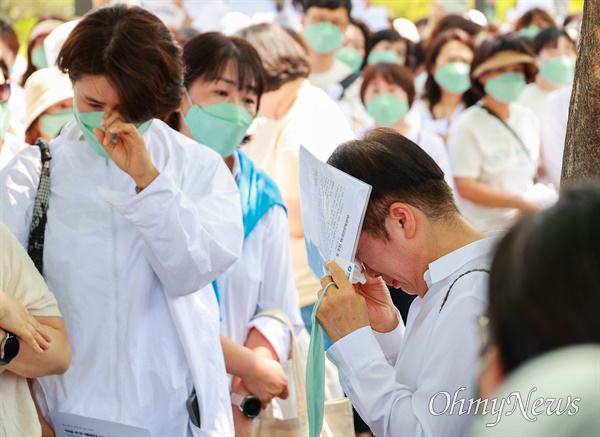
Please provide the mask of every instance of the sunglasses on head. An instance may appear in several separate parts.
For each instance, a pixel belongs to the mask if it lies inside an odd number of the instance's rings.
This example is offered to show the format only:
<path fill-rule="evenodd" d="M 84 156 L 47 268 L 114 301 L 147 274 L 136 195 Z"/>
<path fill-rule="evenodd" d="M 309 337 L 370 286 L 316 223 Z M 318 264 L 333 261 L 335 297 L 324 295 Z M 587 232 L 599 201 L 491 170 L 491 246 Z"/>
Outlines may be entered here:
<path fill-rule="evenodd" d="M 0 84 L 0 102 L 3 103 L 7 102 L 9 100 L 11 93 L 10 80 L 6 80 L 4 83 Z"/>

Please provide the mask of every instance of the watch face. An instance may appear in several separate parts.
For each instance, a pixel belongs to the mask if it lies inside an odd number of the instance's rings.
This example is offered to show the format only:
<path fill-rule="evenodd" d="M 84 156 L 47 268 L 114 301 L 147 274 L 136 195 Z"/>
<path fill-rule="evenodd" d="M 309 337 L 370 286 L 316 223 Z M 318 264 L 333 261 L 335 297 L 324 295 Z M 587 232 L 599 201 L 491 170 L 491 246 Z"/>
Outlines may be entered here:
<path fill-rule="evenodd" d="M 253 396 L 248 396 L 245 400 L 242 406 L 244 415 L 249 418 L 253 418 L 257 417 L 260 413 L 262 409 L 262 405 L 261 401 L 257 398 Z"/>
<path fill-rule="evenodd" d="M 4 346 L 4 353 L 2 357 L 0 357 L 0 364 L 5 365 L 11 362 L 17 355 L 19 351 L 20 344 L 18 338 L 11 333 L 6 340 Z"/>

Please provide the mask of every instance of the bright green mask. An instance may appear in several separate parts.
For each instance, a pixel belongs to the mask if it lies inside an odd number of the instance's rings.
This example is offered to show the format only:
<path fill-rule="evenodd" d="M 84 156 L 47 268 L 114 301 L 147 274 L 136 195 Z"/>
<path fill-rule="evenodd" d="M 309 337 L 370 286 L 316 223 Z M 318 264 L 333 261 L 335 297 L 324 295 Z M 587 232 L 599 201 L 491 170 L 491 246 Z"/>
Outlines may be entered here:
<path fill-rule="evenodd" d="M 532 38 L 533 39 L 534 38 L 540 33 L 541 29 L 536 25 L 531 25 L 526 28 L 523 29 L 518 33 L 526 37 Z"/>
<path fill-rule="evenodd" d="M 10 112 L 8 102 L 2 102 L 0 105 L 0 142 L 3 141 L 9 125 L 10 119 Z"/>
<path fill-rule="evenodd" d="M 31 62 L 35 67 L 39 69 L 46 68 L 48 67 L 47 60 L 43 46 L 40 46 L 32 51 L 31 56 Z"/>
<path fill-rule="evenodd" d="M 303 36 L 311 48 L 316 52 L 323 55 L 332 53 L 333 52 L 342 46 L 344 39 L 344 34 L 340 31 L 338 27 L 328 22 L 322 22 L 307 26 L 304 30 Z"/>
<path fill-rule="evenodd" d="M 44 114 L 40 116 L 40 130 L 54 138 L 58 135 L 63 126 L 72 119 L 74 118 L 73 108 L 68 108 L 61 111 L 51 114 Z"/>
<path fill-rule="evenodd" d="M 241 143 L 247 131 L 253 120 L 252 115 L 246 109 L 239 105 L 231 103 L 216 104 L 208 105 L 201 107 L 193 103 L 186 89 L 186 96 L 191 106 L 184 118 L 185 123 L 189 128 L 195 140 L 200 143 L 209 147 L 224 157 L 230 156 Z"/>
<path fill-rule="evenodd" d="M 367 111 L 379 125 L 385 126 L 389 126 L 394 124 L 404 117 L 409 112 L 409 105 L 407 100 L 399 98 L 390 94 L 380 94 L 366 104 Z"/>
<path fill-rule="evenodd" d="M 454 62 L 437 69 L 434 75 L 434 81 L 450 93 L 461 94 L 467 91 L 471 87 L 470 74 L 470 65 L 462 62 Z"/>
<path fill-rule="evenodd" d="M 400 57 L 396 51 L 392 50 L 385 50 L 381 51 L 372 51 L 369 55 L 367 59 L 367 64 L 372 65 L 382 62 L 391 63 L 402 65 L 404 64 L 404 60 Z"/>
<path fill-rule="evenodd" d="M 487 82 L 484 86 L 484 91 L 498 101 L 504 103 L 508 103 L 516 100 L 525 88 L 526 86 L 526 82 L 524 76 L 521 74 L 513 72 L 507 72 L 487 81 Z"/>
<path fill-rule="evenodd" d="M 316 313 L 329 287 L 336 284 L 332 282 L 325 287 L 321 296 L 314 306 L 311 318 L 312 320 L 312 329 L 307 359 L 306 374 L 306 386 L 307 408 L 309 427 L 309 437 L 316 437 L 320 436 L 323 424 L 324 410 L 324 393 L 325 371 L 324 341 L 322 328 L 316 318 Z"/>
<path fill-rule="evenodd" d="M 77 123 L 80 128 L 85 139 L 92 148 L 96 154 L 106 159 L 110 159 L 110 157 L 93 132 L 94 128 L 98 128 L 105 130 L 102 126 L 102 119 L 105 113 L 104 111 L 97 111 L 80 113 L 74 104 L 73 109 L 73 115 Z M 142 136 L 146 132 L 153 120 L 149 120 L 143 123 L 134 124 Z M 114 135 L 112 139 L 113 143 L 116 143 L 117 139 L 117 135 Z"/>
<path fill-rule="evenodd" d="M 575 59 L 568 56 L 558 56 L 547 62 L 540 65 L 539 73 L 551 83 L 555 85 L 564 85 L 569 84 L 574 80 L 575 64 Z"/>
<path fill-rule="evenodd" d="M 359 71 L 361 66 L 363 62 L 363 58 L 358 51 L 352 48 L 348 47 L 343 47 L 335 52 L 335 58 L 352 68 L 355 72 Z"/>

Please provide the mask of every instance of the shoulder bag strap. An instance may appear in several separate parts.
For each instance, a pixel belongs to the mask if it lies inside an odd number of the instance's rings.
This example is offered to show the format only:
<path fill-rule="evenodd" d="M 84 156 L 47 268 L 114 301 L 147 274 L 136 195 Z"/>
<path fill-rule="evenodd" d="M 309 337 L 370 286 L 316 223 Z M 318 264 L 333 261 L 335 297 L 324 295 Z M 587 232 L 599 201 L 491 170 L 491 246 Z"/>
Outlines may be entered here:
<path fill-rule="evenodd" d="M 490 272 L 489 270 L 485 269 L 472 269 L 468 271 L 463 273 L 456 278 L 450 286 L 444 298 L 439 311 L 440 313 L 443 308 L 449 296 L 451 290 L 457 281 L 464 276 L 471 273 L 476 272 L 485 272 L 489 274 Z"/>
<path fill-rule="evenodd" d="M 532 159 L 523 141 L 520 136 L 516 133 L 512 127 L 496 113 L 489 108 L 481 104 L 480 103 L 480 107 L 485 110 L 491 115 L 496 118 L 499 122 L 503 124 L 506 129 L 508 129 L 515 139 L 516 139 L 527 158 L 530 163 L 533 163 Z"/>
<path fill-rule="evenodd" d="M 50 190 L 50 160 L 52 159 L 48 143 L 43 138 L 39 138 L 34 145 L 40 147 L 42 166 L 38 189 L 35 200 L 30 230 L 28 248 L 28 254 L 34 263 L 40 274 L 43 274 L 43 253 L 49 194 Z"/>
<path fill-rule="evenodd" d="M 342 88 L 342 92 L 340 96 L 340 100 L 343 98 L 344 94 L 348 87 L 354 83 L 360 76 L 361 74 L 359 70 L 358 72 L 354 72 L 349 75 L 342 80 L 342 81 L 338 83 L 340 84 Z"/>

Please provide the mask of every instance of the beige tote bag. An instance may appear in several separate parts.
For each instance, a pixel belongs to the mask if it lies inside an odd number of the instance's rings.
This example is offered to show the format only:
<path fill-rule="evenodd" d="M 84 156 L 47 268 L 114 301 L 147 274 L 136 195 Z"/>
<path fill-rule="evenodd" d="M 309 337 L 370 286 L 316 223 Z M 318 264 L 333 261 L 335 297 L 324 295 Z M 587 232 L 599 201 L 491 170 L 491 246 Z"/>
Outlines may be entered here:
<path fill-rule="evenodd" d="M 268 406 L 254 422 L 254 436 L 259 437 L 303 437 L 309 435 L 308 419 L 306 403 L 305 380 L 306 360 L 310 336 L 305 328 L 297 338 L 288 316 L 282 311 L 276 308 L 268 308 L 255 316 L 255 318 L 267 316 L 275 318 L 285 324 L 292 334 L 291 349 L 291 358 L 285 363 L 284 368 L 288 380 L 289 396 L 285 401 L 277 398 Z M 342 398 L 325 401 L 323 430 L 322 428 L 321 437 L 350 437 L 355 435 L 352 408 L 350 402 L 347 398 Z M 273 403 L 276 403 L 280 414 L 283 418 L 274 416 Z M 326 369 L 326 382 L 332 373 L 331 369 Z M 327 360 L 326 361 L 335 371 L 336 376 L 338 371 L 332 363 Z M 306 343 L 305 348 L 302 347 L 302 342 Z M 335 383 L 339 385 L 336 378 Z"/>

